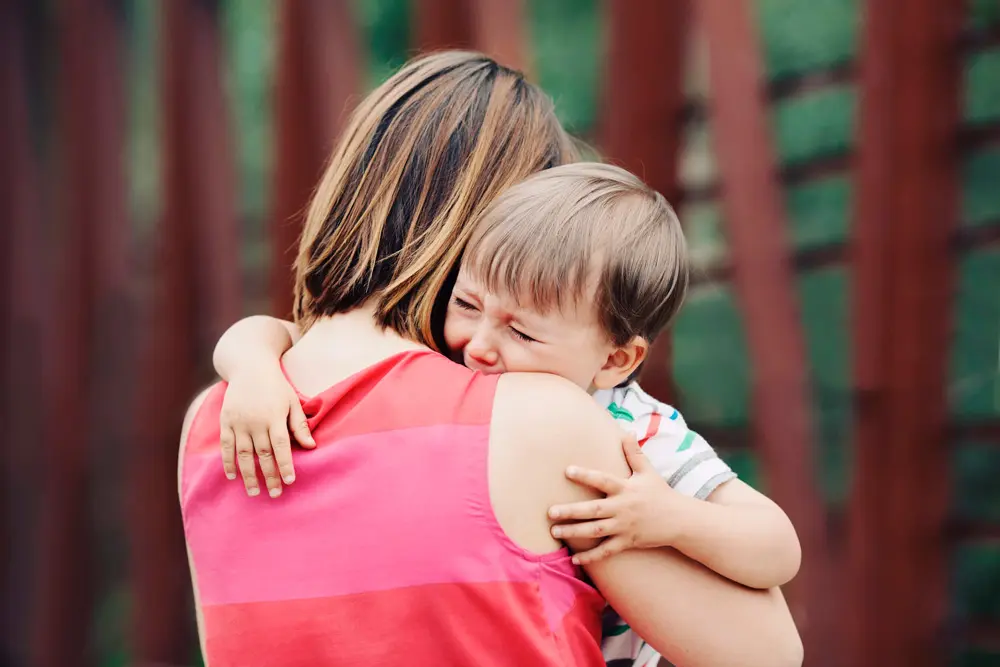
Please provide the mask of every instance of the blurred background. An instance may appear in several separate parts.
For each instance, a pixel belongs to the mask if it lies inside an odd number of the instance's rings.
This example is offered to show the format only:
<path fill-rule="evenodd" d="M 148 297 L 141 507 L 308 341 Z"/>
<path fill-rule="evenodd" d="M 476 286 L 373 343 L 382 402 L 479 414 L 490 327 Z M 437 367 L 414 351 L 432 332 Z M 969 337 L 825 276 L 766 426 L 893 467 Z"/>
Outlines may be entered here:
<path fill-rule="evenodd" d="M 696 264 L 695 287 L 671 335 L 658 342 L 643 383 L 679 408 L 741 475 L 783 505 L 799 529 L 805 557 L 802 573 L 786 592 L 806 643 L 807 666 L 1000 666 L 1000 104 L 1000 4 L 994 0 L 27 0 L 0 2 L 0 335 L 4 453 L 2 666 L 199 665 L 176 492 L 176 452 L 183 407 L 211 379 L 210 353 L 218 334 L 244 313 L 290 314 L 290 258 L 302 212 L 347 109 L 420 50 L 460 46 L 479 49 L 527 72 L 553 97 L 565 127 L 666 194 L 679 210 Z"/>

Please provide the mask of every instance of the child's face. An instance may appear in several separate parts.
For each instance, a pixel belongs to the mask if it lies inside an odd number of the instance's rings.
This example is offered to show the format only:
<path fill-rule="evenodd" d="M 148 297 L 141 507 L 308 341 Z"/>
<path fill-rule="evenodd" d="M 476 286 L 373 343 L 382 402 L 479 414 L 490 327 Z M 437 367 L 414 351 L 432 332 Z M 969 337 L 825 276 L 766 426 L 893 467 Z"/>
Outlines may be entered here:
<path fill-rule="evenodd" d="M 588 391 L 595 389 L 595 378 L 604 377 L 608 364 L 613 362 L 617 349 L 602 331 L 591 299 L 572 307 L 541 312 L 523 304 L 519 305 L 510 296 L 489 292 L 463 269 L 459 274 L 449 302 L 445 322 L 444 337 L 454 359 L 475 370 L 490 374 L 508 372 L 545 372 L 562 376 Z"/>

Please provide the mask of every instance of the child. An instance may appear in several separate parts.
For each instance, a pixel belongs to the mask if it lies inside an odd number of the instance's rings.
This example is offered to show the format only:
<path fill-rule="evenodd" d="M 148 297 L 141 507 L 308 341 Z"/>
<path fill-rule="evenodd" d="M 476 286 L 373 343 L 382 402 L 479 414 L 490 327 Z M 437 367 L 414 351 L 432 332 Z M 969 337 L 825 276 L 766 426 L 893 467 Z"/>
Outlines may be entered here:
<path fill-rule="evenodd" d="M 589 470 L 568 469 L 570 478 L 606 493 L 605 499 L 550 508 L 554 537 L 605 536 L 596 549 L 576 555 L 576 562 L 586 563 L 628 548 L 672 547 L 723 576 L 753 588 L 771 588 L 788 582 L 798 569 L 799 547 L 793 528 L 779 507 L 740 481 L 700 436 L 689 430 L 677 410 L 649 397 L 632 379 L 653 341 L 680 308 L 687 285 L 685 246 L 679 222 L 664 198 L 627 172 L 607 165 L 581 163 L 545 170 L 503 193 L 476 222 L 445 313 L 443 340 L 455 360 L 484 373 L 516 371 L 548 372 L 563 376 L 588 391 L 641 444 L 647 460 L 631 461 L 634 472 L 628 479 L 612 479 Z M 267 415 L 278 416 L 283 426 L 269 429 L 284 438 L 290 410 L 295 427 L 305 422 L 293 391 L 275 369 L 274 359 L 291 343 L 281 323 L 253 321 L 234 325 L 217 347 L 216 364 L 220 373 L 231 380 L 226 408 L 241 416 L 223 424 L 223 433 L 249 443 L 246 433 L 266 433 Z M 659 657 L 609 610 L 604 629 L 604 654 L 609 664 L 655 665 Z M 226 464 L 230 477 L 236 477 L 231 444 Z M 309 435 L 297 428 L 297 439 L 308 446 Z M 245 375 L 254 368 L 271 372 Z"/>

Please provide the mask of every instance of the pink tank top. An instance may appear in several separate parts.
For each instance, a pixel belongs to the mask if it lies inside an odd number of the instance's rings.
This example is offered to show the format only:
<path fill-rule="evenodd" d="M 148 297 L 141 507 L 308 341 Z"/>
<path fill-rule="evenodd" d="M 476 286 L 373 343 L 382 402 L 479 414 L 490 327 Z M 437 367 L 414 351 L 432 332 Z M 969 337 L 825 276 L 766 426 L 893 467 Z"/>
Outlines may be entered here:
<path fill-rule="evenodd" d="M 191 426 L 181 474 L 181 502 L 186 536 L 197 577 L 207 661 L 211 667 L 316 667 L 332 665 L 495 666 L 604 665 L 599 646 L 603 598 L 580 578 L 565 549 L 543 555 L 527 552 L 506 536 L 491 508 L 488 485 L 489 426 L 498 376 L 482 376 L 428 351 L 395 355 L 302 402 L 318 447 L 295 453 L 297 481 L 278 499 L 248 497 L 239 482 L 226 481 L 218 454 L 219 416 L 225 385 L 213 387 Z"/>

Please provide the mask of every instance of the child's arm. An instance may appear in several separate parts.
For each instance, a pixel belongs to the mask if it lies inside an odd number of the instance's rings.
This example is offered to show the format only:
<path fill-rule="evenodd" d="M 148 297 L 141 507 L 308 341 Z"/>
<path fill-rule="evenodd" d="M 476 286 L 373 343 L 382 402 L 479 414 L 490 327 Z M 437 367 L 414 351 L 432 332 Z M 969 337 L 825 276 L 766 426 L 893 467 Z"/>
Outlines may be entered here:
<path fill-rule="evenodd" d="M 735 479 L 735 475 L 704 439 L 689 429 L 678 411 L 648 396 L 636 383 L 596 394 L 595 399 L 604 404 L 621 425 L 641 438 L 643 456 L 632 460 L 634 475 L 626 480 L 595 480 L 607 495 L 599 514 L 587 515 L 588 507 L 566 508 L 570 519 L 601 519 L 567 529 L 574 535 L 576 531 L 599 530 L 610 537 L 590 553 L 580 555 L 585 561 L 622 548 L 670 546 L 731 580 L 753 588 L 769 588 L 787 583 L 796 573 L 800 562 L 800 546 L 791 522 L 777 505 L 747 485 Z M 574 477 L 579 482 L 593 486 L 591 480 Z"/>
<path fill-rule="evenodd" d="M 798 571 L 801 559 L 801 549 L 794 527 L 782 509 L 768 498 L 740 480 L 733 479 L 720 486 L 710 495 L 707 503 L 693 499 L 683 498 L 690 504 L 689 512 L 678 512 L 679 525 L 674 546 L 686 555 L 724 576 L 750 587 L 763 589 L 783 585 L 792 579 Z"/>
<path fill-rule="evenodd" d="M 315 447 L 297 394 L 285 377 L 280 364 L 280 357 L 300 336 L 295 324 L 264 316 L 253 316 L 233 324 L 221 338 L 216 347 L 213 360 L 216 370 L 228 383 L 220 418 L 220 437 L 224 470 L 230 479 L 235 479 L 238 467 L 249 495 L 256 496 L 260 491 L 255 469 L 254 451 L 257 455 L 270 497 L 281 495 L 282 483 L 291 484 L 295 477 L 291 455 L 290 430 L 302 447 Z"/>
<path fill-rule="evenodd" d="M 628 457 L 634 473 L 627 479 L 615 479 L 594 471 L 572 468 L 566 472 L 570 479 L 604 492 L 608 498 L 554 507 L 550 511 L 551 518 L 558 521 L 575 520 L 583 523 L 554 526 L 553 535 L 560 539 L 579 537 L 607 537 L 599 546 L 574 557 L 577 562 L 587 564 L 628 548 L 672 547 L 725 577 L 752 588 L 766 589 L 786 584 L 799 568 L 800 549 L 794 529 L 782 510 L 765 497 L 738 480 L 732 479 L 716 489 L 708 502 L 684 495 L 672 488 L 641 452 Z"/>

